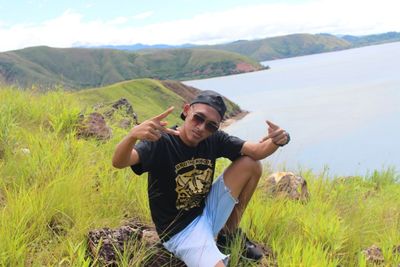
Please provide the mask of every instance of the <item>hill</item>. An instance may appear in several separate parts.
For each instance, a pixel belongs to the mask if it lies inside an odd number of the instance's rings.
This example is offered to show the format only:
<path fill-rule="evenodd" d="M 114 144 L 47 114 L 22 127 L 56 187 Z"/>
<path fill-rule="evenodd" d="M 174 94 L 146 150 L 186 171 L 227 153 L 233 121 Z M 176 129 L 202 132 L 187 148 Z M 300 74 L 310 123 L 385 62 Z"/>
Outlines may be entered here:
<path fill-rule="evenodd" d="M 259 61 L 260 61 L 299 56 L 332 51 L 377 44 L 400 41 L 400 33 L 396 32 L 385 33 L 361 36 L 347 35 L 315 34 L 294 34 L 276 37 L 272 37 L 255 40 L 241 40 L 225 44 L 200 46 L 192 45 L 188 44 L 183 46 L 188 47 L 206 49 L 212 49 L 229 51 L 245 55 Z M 117 49 L 128 50 L 152 49 L 153 51 L 157 49 L 169 49 L 175 46 L 159 45 L 152 46 L 140 44 L 128 46 L 113 46 Z"/>
<path fill-rule="evenodd" d="M 0 80 L 8 84 L 15 84 L 24 88 L 33 86 L 38 86 L 42 88 L 53 88 L 59 85 L 69 89 L 77 89 L 103 86 L 126 80 L 138 78 L 150 78 L 186 80 L 226 75 L 258 70 L 263 68 L 259 63 L 244 56 L 230 52 L 213 50 L 191 49 L 176 49 L 149 51 L 139 53 L 135 52 L 107 49 L 67 48 L 34 47 L 25 49 L 0 53 Z"/>
<path fill-rule="evenodd" d="M 343 39 L 351 43 L 355 47 L 370 45 L 379 44 L 390 42 L 396 42 L 400 41 L 400 33 L 396 32 L 388 32 L 386 33 L 378 34 L 361 36 L 345 35 L 341 37 Z"/>
<path fill-rule="evenodd" d="M 245 55 L 259 61 L 263 61 L 291 57 L 306 55 L 325 52 L 346 49 L 352 47 L 351 43 L 329 34 L 319 34 L 315 35 L 309 34 L 294 34 L 289 35 L 249 41 L 245 40 L 242 40 L 231 43 L 211 46 L 204 46 L 200 48 L 206 48 L 229 51 Z"/>
<path fill-rule="evenodd" d="M 151 79 L 139 79 L 126 81 L 103 87 L 83 90 L 74 93 L 81 103 L 83 109 L 101 103 L 105 104 L 113 102 L 121 98 L 126 98 L 132 105 L 134 110 L 138 115 L 138 120 L 142 121 L 164 111 L 171 106 L 175 106 L 175 112 L 169 118 L 170 124 L 181 124 L 180 111 L 184 104 L 190 102 L 197 94 L 200 90 L 193 87 L 187 86 L 177 81 L 162 81 Z M 225 97 L 227 108 L 226 118 L 229 118 L 242 112 L 239 106 Z"/>

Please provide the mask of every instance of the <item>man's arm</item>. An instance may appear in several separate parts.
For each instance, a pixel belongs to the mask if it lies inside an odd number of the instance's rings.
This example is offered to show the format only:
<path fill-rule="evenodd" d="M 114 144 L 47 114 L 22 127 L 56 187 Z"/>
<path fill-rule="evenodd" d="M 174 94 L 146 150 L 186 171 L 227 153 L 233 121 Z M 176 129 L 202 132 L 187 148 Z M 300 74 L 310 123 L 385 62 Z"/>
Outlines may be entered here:
<path fill-rule="evenodd" d="M 265 137 L 258 143 L 247 141 L 244 143 L 241 151 L 242 155 L 248 156 L 256 160 L 260 160 L 265 158 L 274 153 L 279 147 L 284 145 L 288 143 L 290 139 L 288 133 L 284 130 L 278 126 L 269 121 L 265 121 L 268 125 L 268 135 Z"/>
<path fill-rule="evenodd" d="M 171 107 L 169 109 L 157 116 L 151 119 L 145 121 L 139 125 L 133 127 L 129 133 L 117 146 L 113 156 L 112 163 L 113 166 L 120 169 L 134 165 L 140 162 L 139 156 L 137 152 L 134 148 L 134 146 L 138 140 L 157 141 L 161 136 L 161 131 L 176 135 L 180 135 L 178 131 L 166 128 L 167 122 L 161 120 L 165 119 L 175 108 Z"/>

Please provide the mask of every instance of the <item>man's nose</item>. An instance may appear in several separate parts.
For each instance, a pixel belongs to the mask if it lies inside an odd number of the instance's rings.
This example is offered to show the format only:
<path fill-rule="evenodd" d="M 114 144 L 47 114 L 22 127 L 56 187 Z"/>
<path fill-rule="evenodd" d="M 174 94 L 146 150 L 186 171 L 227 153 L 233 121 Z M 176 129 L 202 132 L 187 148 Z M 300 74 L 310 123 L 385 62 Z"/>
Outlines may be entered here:
<path fill-rule="evenodd" d="M 198 129 L 202 131 L 206 131 L 206 127 L 205 129 L 206 125 L 206 122 L 205 121 L 199 124 L 198 125 Z"/>

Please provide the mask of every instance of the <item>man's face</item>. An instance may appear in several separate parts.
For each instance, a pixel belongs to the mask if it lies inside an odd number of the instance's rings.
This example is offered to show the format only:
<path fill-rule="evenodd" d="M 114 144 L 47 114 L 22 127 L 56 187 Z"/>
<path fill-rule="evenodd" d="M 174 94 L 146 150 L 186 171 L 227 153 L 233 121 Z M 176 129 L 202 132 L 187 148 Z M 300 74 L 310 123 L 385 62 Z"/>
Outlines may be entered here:
<path fill-rule="evenodd" d="M 202 141 L 218 130 L 221 118 L 218 112 L 212 107 L 208 105 L 199 103 L 191 106 L 185 106 L 186 119 L 184 125 L 184 139 L 191 145 L 195 146 Z"/>

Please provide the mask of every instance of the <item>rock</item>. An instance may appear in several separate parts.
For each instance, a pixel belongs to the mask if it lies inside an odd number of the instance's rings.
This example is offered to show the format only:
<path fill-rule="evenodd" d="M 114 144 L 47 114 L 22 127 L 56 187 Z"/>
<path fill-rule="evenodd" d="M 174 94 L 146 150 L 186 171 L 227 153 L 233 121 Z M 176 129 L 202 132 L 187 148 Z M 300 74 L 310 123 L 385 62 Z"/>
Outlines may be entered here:
<path fill-rule="evenodd" d="M 89 252 L 93 259 L 97 259 L 102 265 L 109 266 L 117 266 L 118 255 L 122 255 L 129 242 L 142 242 L 146 247 L 146 251 L 149 251 L 150 258 L 142 265 L 147 267 L 170 266 L 180 266 L 185 267 L 184 263 L 165 250 L 161 243 L 155 230 L 154 226 L 148 226 L 136 221 L 132 221 L 127 224 L 115 229 L 105 228 L 93 230 L 88 233 L 88 245 Z M 136 255 L 132 255 L 133 258 Z"/>
<path fill-rule="evenodd" d="M 145 229 L 142 232 L 142 239 L 144 243 L 148 246 L 152 246 L 160 242 L 160 240 L 156 231 L 155 230 Z"/>
<path fill-rule="evenodd" d="M 21 150 L 19 150 L 23 153 L 22 154 L 26 155 L 30 155 L 31 152 L 30 151 L 28 148 L 21 148 Z"/>
<path fill-rule="evenodd" d="M 382 264 L 384 263 L 384 259 L 383 254 L 381 249 L 375 245 L 370 246 L 372 247 L 367 248 L 362 251 L 365 256 L 368 263 L 377 264 Z"/>
<path fill-rule="evenodd" d="M 132 121 L 129 119 L 125 118 L 120 121 L 118 126 L 121 128 L 126 129 L 130 129 L 132 126 Z"/>
<path fill-rule="evenodd" d="M 89 114 L 86 119 L 83 115 L 80 115 L 80 123 L 77 130 L 77 134 L 78 138 L 95 138 L 98 140 L 106 140 L 110 139 L 112 135 L 112 131 L 110 127 L 107 124 L 102 114 L 95 112 L 90 114 Z"/>
<path fill-rule="evenodd" d="M 134 111 L 132 106 L 127 99 L 123 98 L 122 98 L 111 104 L 111 107 L 107 108 L 108 109 L 104 111 L 104 115 L 109 118 L 111 118 L 117 110 L 122 111 L 123 115 L 127 116 L 127 118 L 135 124 L 138 124 L 138 119 L 137 115 Z M 104 105 L 98 107 L 104 108 Z"/>
<path fill-rule="evenodd" d="M 274 196 L 283 196 L 293 200 L 299 200 L 304 201 L 308 200 L 309 196 L 307 185 L 306 181 L 300 176 L 298 176 L 291 172 L 277 172 L 270 175 L 266 180 L 266 189 L 267 193 L 271 194 Z"/>
<path fill-rule="evenodd" d="M 395 254 L 400 255 L 400 245 L 396 245 L 398 246 L 394 246 L 392 251 L 394 255 Z"/>
<path fill-rule="evenodd" d="M 103 264 L 108 266 L 117 264 L 117 255 L 124 253 L 124 247 L 129 241 L 141 239 L 141 231 L 138 229 L 132 228 L 128 226 L 123 226 L 117 229 L 103 228 L 90 231 L 88 235 L 88 243 L 89 251 L 91 256 L 96 259 Z"/>

